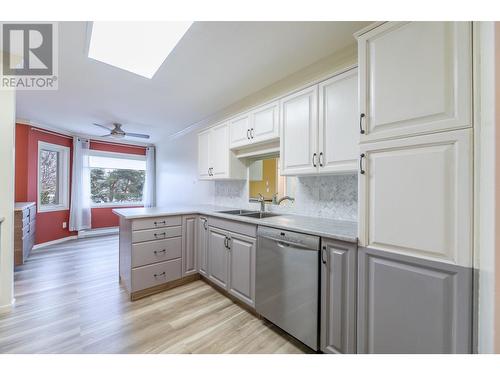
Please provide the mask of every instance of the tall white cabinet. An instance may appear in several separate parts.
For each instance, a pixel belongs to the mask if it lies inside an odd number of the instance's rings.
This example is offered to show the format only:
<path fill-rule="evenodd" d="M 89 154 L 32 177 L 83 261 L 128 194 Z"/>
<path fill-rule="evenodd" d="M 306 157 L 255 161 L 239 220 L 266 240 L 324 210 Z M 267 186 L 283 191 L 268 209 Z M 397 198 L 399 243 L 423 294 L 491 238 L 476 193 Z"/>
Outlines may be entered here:
<path fill-rule="evenodd" d="M 358 127 L 360 147 L 359 164 L 359 201 L 358 304 L 357 353 L 466 353 L 471 351 L 472 271 L 473 163 L 471 22 L 387 22 L 359 36 L 359 100 Z"/>
<path fill-rule="evenodd" d="M 281 100 L 280 109 L 281 119 L 280 123 L 281 145 L 280 154 L 282 175 L 291 175 L 326 174 L 352 172 L 357 170 L 358 132 L 357 128 L 358 110 L 357 79 L 357 69 L 352 69 L 320 83 L 288 96 Z"/>
<path fill-rule="evenodd" d="M 358 41 L 360 109 L 361 142 L 370 142 L 378 140 L 462 128 L 471 126 L 472 66 L 472 53 L 471 22 L 388 22 L 361 36 Z"/>

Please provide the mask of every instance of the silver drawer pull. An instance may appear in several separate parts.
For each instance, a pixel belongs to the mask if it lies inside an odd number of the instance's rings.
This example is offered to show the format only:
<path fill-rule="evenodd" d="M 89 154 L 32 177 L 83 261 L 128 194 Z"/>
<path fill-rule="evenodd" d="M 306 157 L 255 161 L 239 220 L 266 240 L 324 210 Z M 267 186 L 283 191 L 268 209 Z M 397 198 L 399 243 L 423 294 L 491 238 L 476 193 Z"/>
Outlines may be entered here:
<path fill-rule="evenodd" d="M 166 272 L 163 272 L 159 274 L 154 274 L 154 277 L 157 278 L 162 277 L 166 277 Z"/>
<path fill-rule="evenodd" d="M 159 236 L 164 236 L 164 237 L 166 236 L 166 232 L 162 232 L 164 233 L 154 233 L 154 236 L 155 238 Z"/>
<path fill-rule="evenodd" d="M 166 220 L 162 220 L 164 221 L 154 221 L 154 225 L 156 226 L 160 224 L 166 225 L 164 224 L 166 224 Z"/>
<path fill-rule="evenodd" d="M 155 250 L 154 253 L 156 255 L 158 255 L 160 253 L 164 253 L 165 254 L 166 253 L 166 249 L 164 249 L 160 251 Z"/>

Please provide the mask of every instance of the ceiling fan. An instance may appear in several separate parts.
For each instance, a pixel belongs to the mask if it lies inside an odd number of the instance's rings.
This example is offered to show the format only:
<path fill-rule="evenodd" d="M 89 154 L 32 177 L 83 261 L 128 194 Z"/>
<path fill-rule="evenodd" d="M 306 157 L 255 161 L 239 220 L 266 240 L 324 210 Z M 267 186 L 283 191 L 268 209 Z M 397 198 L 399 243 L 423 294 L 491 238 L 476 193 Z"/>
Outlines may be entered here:
<path fill-rule="evenodd" d="M 145 134 L 134 133 L 126 132 L 121 128 L 123 124 L 117 123 L 112 123 L 112 124 L 114 128 L 112 129 L 106 126 L 100 124 L 94 123 L 92 124 L 101 128 L 105 129 L 111 133 L 108 134 L 103 136 L 105 137 L 122 138 L 126 136 L 130 137 L 134 137 L 148 139 L 150 138 L 150 136 Z"/>

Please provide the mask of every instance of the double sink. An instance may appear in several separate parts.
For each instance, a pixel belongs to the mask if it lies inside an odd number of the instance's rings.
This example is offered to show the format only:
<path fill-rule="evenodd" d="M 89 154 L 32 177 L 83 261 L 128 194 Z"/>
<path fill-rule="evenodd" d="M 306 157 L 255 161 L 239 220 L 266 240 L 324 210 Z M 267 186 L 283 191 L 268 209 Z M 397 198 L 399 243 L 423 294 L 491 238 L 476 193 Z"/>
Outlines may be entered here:
<path fill-rule="evenodd" d="M 247 210 L 229 210 L 225 211 L 218 211 L 218 213 L 247 217 L 260 219 L 272 217 L 276 216 L 280 216 L 279 214 L 268 212 L 255 211 Z"/>

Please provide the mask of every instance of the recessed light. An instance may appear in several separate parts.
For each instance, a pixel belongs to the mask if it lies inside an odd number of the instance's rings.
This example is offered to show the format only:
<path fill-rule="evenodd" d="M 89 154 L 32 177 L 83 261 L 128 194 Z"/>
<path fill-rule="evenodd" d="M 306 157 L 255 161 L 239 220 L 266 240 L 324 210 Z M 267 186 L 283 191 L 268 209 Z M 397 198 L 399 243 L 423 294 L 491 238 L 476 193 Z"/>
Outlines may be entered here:
<path fill-rule="evenodd" d="M 192 22 L 93 22 L 92 33 L 89 48 L 88 57 L 151 79 L 168 56 L 192 24 Z"/>

